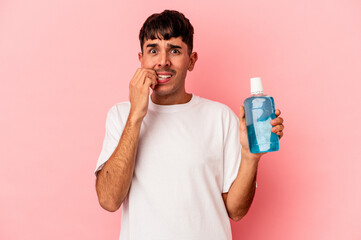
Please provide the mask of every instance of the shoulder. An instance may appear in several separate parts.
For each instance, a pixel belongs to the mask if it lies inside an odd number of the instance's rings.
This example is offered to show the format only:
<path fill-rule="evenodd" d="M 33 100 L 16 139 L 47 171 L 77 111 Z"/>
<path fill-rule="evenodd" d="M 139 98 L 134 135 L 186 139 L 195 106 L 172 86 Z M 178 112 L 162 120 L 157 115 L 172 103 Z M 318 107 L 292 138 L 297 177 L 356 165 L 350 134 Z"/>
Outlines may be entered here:
<path fill-rule="evenodd" d="M 227 117 L 235 117 L 236 115 L 232 109 L 230 107 L 223 103 L 216 101 L 208 99 L 202 97 L 198 97 L 199 99 L 200 107 L 205 108 L 210 111 L 212 111 L 215 113 L 221 114 L 222 116 Z"/>
<path fill-rule="evenodd" d="M 113 105 L 112 105 L 108 111 L 107 116 L 107 118 L 112 119 L 117 119 L 127 118 L 130 110 L 130 102 L 128 101 L 123 101 L 125 102 L 120 102 Z"/>
<path fill-rule="evenodd" d="M 113 109 L 113 111 L 116 111 L 120 113 L 127 112 L 129 112 L 130 108 L 130 102 L 128 101 L 123 101 L 125 102 L 120 102 L 113 105 L 111 109 Z"/>

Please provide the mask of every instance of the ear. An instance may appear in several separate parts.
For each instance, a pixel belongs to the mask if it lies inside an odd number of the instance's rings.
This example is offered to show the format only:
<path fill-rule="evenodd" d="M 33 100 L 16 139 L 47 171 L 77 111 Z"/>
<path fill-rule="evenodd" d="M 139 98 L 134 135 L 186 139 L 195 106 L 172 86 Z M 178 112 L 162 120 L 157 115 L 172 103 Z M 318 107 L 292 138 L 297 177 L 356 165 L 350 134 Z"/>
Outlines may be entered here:
<path fill-rule="evenodd" d="M 190 56 L 190 63 L 188 69 L 190 71 L 192 71 L 194 67 L 197 60 L 198 60 L 198 56 L 197 52 L 192 52 Z"/>
<path fill-rule="evenodd" d="M 138 54 L 138 58 L 141 63 L 142 61 L 142 52 L 139 52 Z"/>

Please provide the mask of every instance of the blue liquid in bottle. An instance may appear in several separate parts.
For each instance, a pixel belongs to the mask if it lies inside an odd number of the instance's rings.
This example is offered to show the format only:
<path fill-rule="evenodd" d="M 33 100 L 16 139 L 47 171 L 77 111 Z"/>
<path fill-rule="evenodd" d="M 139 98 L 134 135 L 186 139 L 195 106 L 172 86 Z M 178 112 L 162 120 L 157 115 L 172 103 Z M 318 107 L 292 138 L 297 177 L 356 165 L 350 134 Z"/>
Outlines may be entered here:
<path fill-rule="evenodd" d="M 271 129 L 273 127 L 270 122 L 272 119 L 276 118 L 275 111 L 275 106 L 273 97 L 264 94 L 261 82 L 261 91 L 252 91 L 253 95 L 244 101 L 245 116 L 246 120 L 247 130 L 249 144 L 249 148 L 251 153 L 257 153 L 277 151 L 279 150 L 279 139 L 278 135 L 272 132 Z M 251 86 L 252 84 L 252 78 L 251 80 Z"/>

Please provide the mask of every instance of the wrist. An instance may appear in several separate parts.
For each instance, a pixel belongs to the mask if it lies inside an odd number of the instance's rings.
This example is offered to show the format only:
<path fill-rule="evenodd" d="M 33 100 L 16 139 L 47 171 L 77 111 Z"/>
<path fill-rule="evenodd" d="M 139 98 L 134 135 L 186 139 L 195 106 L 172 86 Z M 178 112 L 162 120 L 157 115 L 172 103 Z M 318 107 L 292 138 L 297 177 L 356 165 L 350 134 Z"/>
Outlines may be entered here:
<path fill-rule="evenodd" d="M 259 164 L 257 163 L 259 162 L 261 157 L 263 154 L 254 154 L 249 151 L 249 148 L 241 148 L 241 153 L 242 161 L 247 161 L 251 162 L 255 164 Z"/>
<path fill-rule="evenodd" d="M 144 118 L 145 117 L 132 111 L 131 110 L 128 117 L 128 121 L 132 124 L 141 124 Z"/>

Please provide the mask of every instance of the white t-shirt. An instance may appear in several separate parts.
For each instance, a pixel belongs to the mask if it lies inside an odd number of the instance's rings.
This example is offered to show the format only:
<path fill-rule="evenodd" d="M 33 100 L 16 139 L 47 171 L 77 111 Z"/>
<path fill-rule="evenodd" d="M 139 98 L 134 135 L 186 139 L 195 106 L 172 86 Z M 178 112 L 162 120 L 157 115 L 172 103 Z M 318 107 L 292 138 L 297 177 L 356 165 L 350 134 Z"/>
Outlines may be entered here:
<path fill-rule="evenodd" d="M 158 105 L 153 103 L 149 96 L 149 106 L 147 114 L 142 122 L 135 165 L 135 170 L 129 192 L 122 206 L 121 231 L 120 240 L 228 240 L 232 239 L 230 223 L 225 205 L 221 194 L 227 192 L 237 175 L 241 160 L 239 125 L 239 119 L 231 109 L 225 105 L 217 102 L 202 98 L 193 94 L 189 103 L 172 105 Z M 106 123 L 106 132 L 102 150 L 95 171 L 100 170 L 117 146 L 128 117 L 130 109 L 130 102 L 122 102 L 114 105 L 108 112 Z"/>

